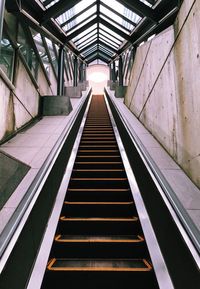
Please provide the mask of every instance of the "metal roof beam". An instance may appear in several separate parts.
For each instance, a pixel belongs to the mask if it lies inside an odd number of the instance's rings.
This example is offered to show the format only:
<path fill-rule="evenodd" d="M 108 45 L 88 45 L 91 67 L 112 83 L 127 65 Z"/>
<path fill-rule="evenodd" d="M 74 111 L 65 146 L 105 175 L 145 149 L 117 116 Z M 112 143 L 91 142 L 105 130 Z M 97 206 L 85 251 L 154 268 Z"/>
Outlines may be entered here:
<path fill-rule="evenodd" d="M 146 5 L 142 2 L 138 0 L 133 0 L 135 1 L 129 0 L 118 0 L 118 2 L 119 2 L 127 8 L 137 14 L 141 17 L 143 17 L 145 16 L 150 19 L 154 22 L 156 22 L 158 21 L 158 17 L 153 9 Z"/>
<path fill-rule="evenodd" d="M 99 55 L 97 55 L 91 59 L 87 61 L 88 64 L 92 62 L 97 59 L 99 59 L 104 62 L 108 64 L 110 62 L 106 59 L 105 59 Z"/>

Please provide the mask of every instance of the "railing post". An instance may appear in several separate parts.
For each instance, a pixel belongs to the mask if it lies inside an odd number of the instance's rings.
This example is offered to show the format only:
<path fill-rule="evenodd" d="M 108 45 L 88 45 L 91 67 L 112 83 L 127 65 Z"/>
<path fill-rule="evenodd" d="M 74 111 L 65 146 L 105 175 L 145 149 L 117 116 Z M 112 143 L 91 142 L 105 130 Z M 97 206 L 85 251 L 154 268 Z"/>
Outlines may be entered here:
<path fill-rule="evenodd" d="M 57 95 L 63 95 L 64 93 L 64 47 L 62 44 L 59 49 L 58 67 L 58 76 L 57 91 Z"/>

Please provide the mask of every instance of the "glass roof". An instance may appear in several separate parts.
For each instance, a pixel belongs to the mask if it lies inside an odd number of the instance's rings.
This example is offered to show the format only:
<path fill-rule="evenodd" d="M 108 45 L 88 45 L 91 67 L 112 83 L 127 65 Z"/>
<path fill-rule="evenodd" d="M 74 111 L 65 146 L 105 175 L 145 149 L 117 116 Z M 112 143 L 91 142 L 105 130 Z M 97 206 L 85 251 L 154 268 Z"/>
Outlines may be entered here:
<path fill-rule="evenodd" d="M 47 13 L 49 12 L 51 18 L 57 22 L 63 30 L 66 36 L 66 41 L 70 43 L 78 50 L 81 55 L 87 59 L 88 55 L 93 58 L 94 56 L 98 58 L 99 55 L 108 62 L 112 59 L 120 48 L 128 42 L 137 27 L 143 18 L 153 15 L 152 5 L 156 3 L 156 0 L 134 0 L 136 1 L 128 0 L 81 0 L 83 1 L 70 0 L 66 1 L 62 0 L 41 0 Z"/>

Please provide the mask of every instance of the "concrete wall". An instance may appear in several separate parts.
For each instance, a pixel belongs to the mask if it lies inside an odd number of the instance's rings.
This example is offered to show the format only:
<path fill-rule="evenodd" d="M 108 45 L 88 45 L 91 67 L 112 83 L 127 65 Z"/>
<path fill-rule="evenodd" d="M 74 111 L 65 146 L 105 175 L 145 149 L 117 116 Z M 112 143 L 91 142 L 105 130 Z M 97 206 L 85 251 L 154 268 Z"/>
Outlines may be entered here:
<path fill-rule="evenodd" d="M 125 103 L 130 109 L 146 127 L 158 140 L 195 183 L 200 187 L 200 104 L 200 96 L 199 98 L 200 84 L 199 78 L 200 72 L 200 36 L 199 32 L 200 18 L 200 1 L 185 0 L 183 3 L 175 24 L 151 40 L 138 47 L 128 89 L 125 98 Z"/>

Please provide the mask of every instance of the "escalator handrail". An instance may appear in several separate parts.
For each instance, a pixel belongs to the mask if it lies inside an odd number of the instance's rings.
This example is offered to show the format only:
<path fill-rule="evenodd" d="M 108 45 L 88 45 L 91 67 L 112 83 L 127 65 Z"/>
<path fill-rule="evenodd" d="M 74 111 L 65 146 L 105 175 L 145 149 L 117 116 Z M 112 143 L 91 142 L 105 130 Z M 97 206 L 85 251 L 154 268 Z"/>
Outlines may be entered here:
<path fill-rule="evenodd" d="M 132 141 L 141 157 L 145 163 L 150 174 L 153 175 L 173 209 L 177 217 L 176 224 L 178 225 L 180 219 L 181 224 L 183 228 L 178 227 L 185 240 L 189 241 L 188 240 L 187 235 L 192 243 L 190 244 L 186 242 L 199 268 L 200 268 L 200 232 L 185 209 L 176 195 L 176 194 L 170 185 L 145 147 L 130 124 L 129 120 L 121 113 L 117 105 L 112 99 L 109 94 L 109 93 L 105 87 L 105 92 L 109 97 L 116 110 Z M 183 233 L 185 229 L 187 236 Z M 166 200 L 165 201 L 166 204 Z"/>
<path fill-rule="evenodd" d="M 67 125 L 58 139 L 41 168 L 39 170 L 36 176 L 30 185 L 24 196 L 0 235 L 0 273 L 1 273 L 17 240 L 35 203 L 48 176 L 68 136 L 83 105 L 88 96 L 91 94 L 91 87 L 87 92 L 87 96 L 83 97 L 78 107 L 76 108 L 74 113 L 69 120 Z"/>

